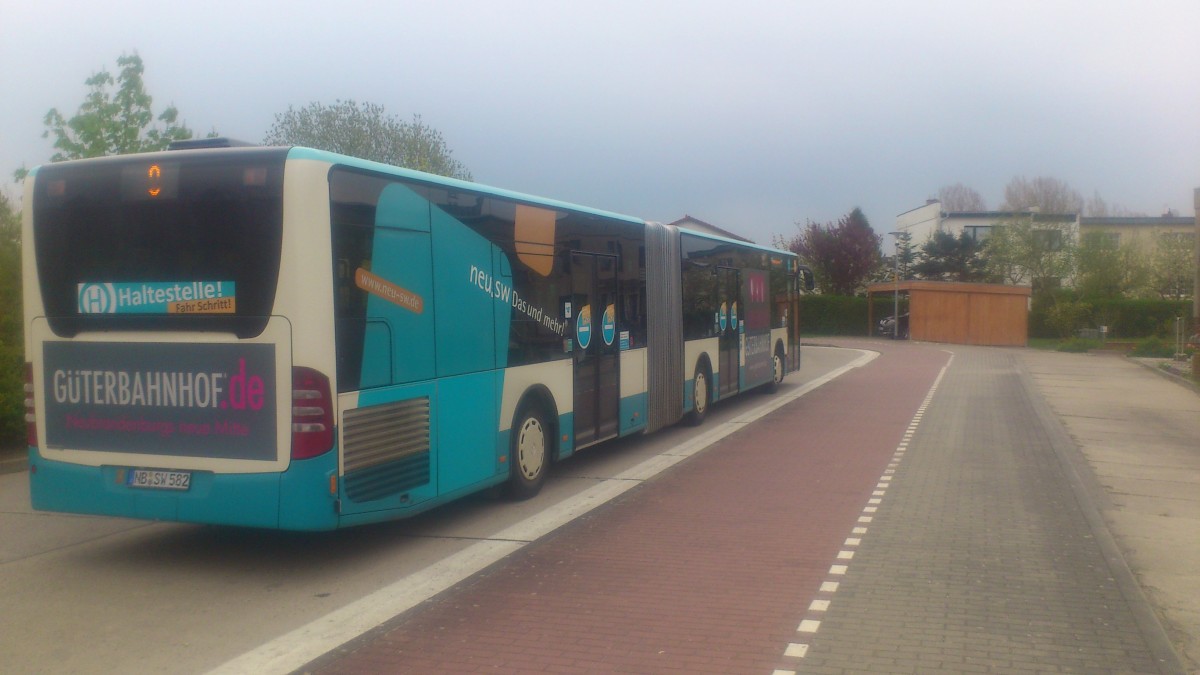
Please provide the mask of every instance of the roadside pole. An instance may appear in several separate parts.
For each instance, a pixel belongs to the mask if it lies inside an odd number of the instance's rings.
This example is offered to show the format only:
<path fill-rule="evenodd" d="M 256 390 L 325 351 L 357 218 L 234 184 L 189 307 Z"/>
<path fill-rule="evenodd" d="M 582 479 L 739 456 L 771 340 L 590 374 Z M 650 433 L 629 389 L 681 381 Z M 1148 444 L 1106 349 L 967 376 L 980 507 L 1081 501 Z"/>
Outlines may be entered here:
<path fill-rule="evenodd" d="M 1200 188 L 1195 188 L 1194 193 L 1194 208 L 1196 233 L 1194 243 L 1194 258 L 1195 268 L 1193 298 L 1193 331 L 1200 334 Z M 1192 355 L 1192 373 L 1194 378 L 1200 379 L 1200 355 Z"/>

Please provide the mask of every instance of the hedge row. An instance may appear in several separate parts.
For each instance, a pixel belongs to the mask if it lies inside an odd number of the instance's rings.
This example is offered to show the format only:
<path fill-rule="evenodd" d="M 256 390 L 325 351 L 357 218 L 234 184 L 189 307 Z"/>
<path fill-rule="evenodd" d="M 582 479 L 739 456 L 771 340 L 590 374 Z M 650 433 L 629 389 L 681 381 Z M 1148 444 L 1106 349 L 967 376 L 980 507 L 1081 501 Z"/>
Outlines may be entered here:
<path fill-rule="evenodd" d="M 1078 313 L 1077 324 L 1070 330 L 1108 326 L 1108 338 L 1125 339 L 1156 337 L 1174 339 L 1175 317 L 1183 317 L 1188 336 L 1196 331 L 1191 326 L 1192 301 L 1105 299 L 1074 301 L 1067 293 L 1058 297 L 1059 304 L 1076 302 Z M 803 335 L 829 335 L 866 336 L 874 331 L 868 325 L 868 298 L 824 295 L 807 295 L 801 298 L 801 331 Z M 1048 318 L 1055 304 L 1047 295 L 1033 301 L 1029 321 L 1029 337 L 1050 338 L 1062 337 Z M 893 299 L 885 296 L 873 298 L 874 307 L 873 318 L 874 322 L 893 314 Z M 900 305 L 901 314 L 907 312 L 907 303 L 902 299 Z"/>
<path fill-rule="evenodd" d="M 827 335 L 866 336 L 874 333 L 874 327 L 868 325 L 868 302 L 866 297 L 855 297 L 824 295 L 806 295 L 800 299 L 800 322 L 802 335 Z M 892 315 L 894 310 L 894 299 L 890 297 L 875 297 L 872 301 L 874 305 L 872 320 L 876 323 L 881 319 Z M 900 304 L 901 314 L 907 312 L 907 303 L 902 297 Z"/>
<path fill-rule="evenodd" d="M 1076 301 L 1066 295 L 1058 297 L 1058 307 L 1073 307 L 1076 311 L 1072 331 L 1097 328 L 1107 326 L 1107 337 L 1111 339 L 1135 339 L 1153 337 L 1174 339 L 1176 318 L 1182 317 L 1187 336 L 1196 332 L 1191 321 L 1193 306 L 1190 300 L 1085 299 Z M 1053 298 L 1044 296 L 1033 301 L 1029 322 L 1029 337 L 1050 338 L 1060 338 L 1062 332 L 1053 325 L 1052 315 L 1055 305 Z"/>

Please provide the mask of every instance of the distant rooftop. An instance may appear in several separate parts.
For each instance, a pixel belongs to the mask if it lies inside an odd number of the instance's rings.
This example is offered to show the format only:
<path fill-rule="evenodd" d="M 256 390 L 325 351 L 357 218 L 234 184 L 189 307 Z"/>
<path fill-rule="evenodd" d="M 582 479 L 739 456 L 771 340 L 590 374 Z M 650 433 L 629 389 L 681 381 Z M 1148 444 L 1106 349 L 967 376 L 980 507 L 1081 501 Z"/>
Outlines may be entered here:
<path fill-rule="evenodd" d="M 1074 220 L 1078 217 L 1076 213 L 1047 213 L 1024 211 L 963 211 L 961 212 L 943 212 L 943 217 L 948 218 L 991 219 L 996 220 L 1018 218 L 1031 215 L 1038 221 L 1047 221 Z"/>
<path fill-rule="evenodd" d="M 701 231 L 730 239 L 751 243 L 757 243 L 752 240 L 739 235 L 686 214 L 684 217 L 668 225 Z"/>
<path fill-rule="evenodd" d="M 1081 225 L 1104 226 L 1179 226 L 1195 226 L 1195 217 L 1164 215 L 1159 216 L 1109 217 L 1081 217 Z"/>

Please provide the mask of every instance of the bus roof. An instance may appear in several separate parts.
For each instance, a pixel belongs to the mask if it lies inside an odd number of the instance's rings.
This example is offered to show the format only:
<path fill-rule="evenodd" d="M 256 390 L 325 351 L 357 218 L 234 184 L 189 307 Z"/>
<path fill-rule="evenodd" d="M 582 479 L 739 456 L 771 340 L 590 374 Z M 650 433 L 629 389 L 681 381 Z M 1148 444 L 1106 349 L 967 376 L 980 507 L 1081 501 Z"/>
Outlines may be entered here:
<path fill-rule="evenodd" d="M 429 184 L 472 191 L 554 209 L 560 209 L 645 226 L 649 222 L 640 218 L 472 182 L 321 150 L 298 146 L 288 148 L 288 158 L 320 161 L 393 175 Z M 199 142 L 195 144 L 179 144 L 175 149 L 149 154 L 202 153 L 226 153 L 253 152 L 271 149 L 283 151 L 283 147 L 255 146 L 240 142 L 215 144 Z M 787 257 L 796 257 L 793 252 L 749 242 L 728 238 L 705 232 L 670 225 L 690 235 Z M 77 162 L 97 162 L 126 160 L 134 155 L 116 155 L 103 157 L 73 160 Z M 36 175 L 39 167 L 35 167 L 28 172 L 30 176 Z"/>
<path fill-rule="evenodd" d="M 682 233 L 710 240 L 731 244 L 740 247 L 758 250 L 771 254 L 794 258 L 798 257 L 794 252 L 784 249 L 775 248 L 741 240 L 729 238 L 706 232 L 674 226 Z"/>
<path fill-rule="evenodd" d="M 632 223 L 644 226 L 646 221 L 639 218 L 531 195 L 448 177 L 314 149 L 299 146 L 291 148 L 288 159 L 306 159 L 322 161 L 394 175 L 430 184 L 479 192 L 495 196 L 550 208 L 566 210 Z"/>
<path fill-rule="evenodd" d="M 644 219 L 500 188 L 353 157 L 305 147 L 295 146 L 291 150 L 288 158 L 319 160 L 396 175 L 431 184 L 464 189 L 551 208 L 563 209 L 636 224 L 644 226 L 648 223 Z M 675 226 L 682 232 L 712 240 L 788 257 L 797 257 L 792 252 L 741 240 L 728 238 L 708 233 Z"/>

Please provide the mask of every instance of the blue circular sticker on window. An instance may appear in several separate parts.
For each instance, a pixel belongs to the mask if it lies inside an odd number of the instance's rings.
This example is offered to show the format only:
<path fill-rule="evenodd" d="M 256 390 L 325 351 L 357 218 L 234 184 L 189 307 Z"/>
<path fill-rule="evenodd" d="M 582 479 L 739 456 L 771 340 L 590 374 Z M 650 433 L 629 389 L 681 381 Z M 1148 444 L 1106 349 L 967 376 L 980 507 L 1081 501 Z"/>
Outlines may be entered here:
<path fill-rule="evenodd" d="M 723 302 L 720 307 L 719 312 L 719 326 L 721 331 L 725 331 L 728 325 L 728 304 Z"/>
<path fill-rule="evenodd" d="M 602 320 L 602 334 L 604 341 L 607 346 L 611 346 L 615 338 L 615 304 L 609 304 L 606 308 Z"/>
<path fill-rule="evenodd" d="M 577 316 L 576 333 L 576 339 L 581 349 L 587 349 L 590 344 L 591 336 L 591 309 L 590 305 L 584 305 L 579 311 Z"/>
<path fill-rule="evenodd" d="M 731 306 L 731 313 L 730 325 L 735 328 L 738 326 L 738 315 L 737 304 L 735 301 Z"/>

